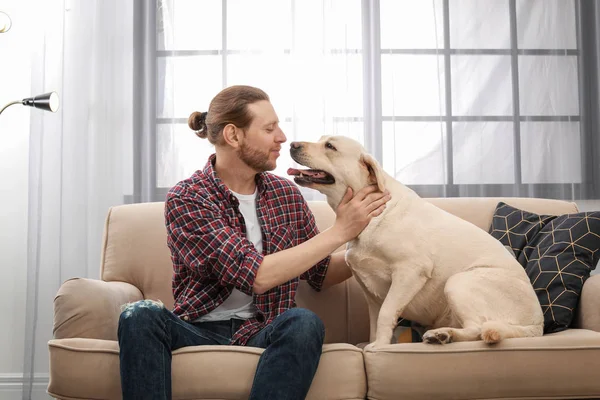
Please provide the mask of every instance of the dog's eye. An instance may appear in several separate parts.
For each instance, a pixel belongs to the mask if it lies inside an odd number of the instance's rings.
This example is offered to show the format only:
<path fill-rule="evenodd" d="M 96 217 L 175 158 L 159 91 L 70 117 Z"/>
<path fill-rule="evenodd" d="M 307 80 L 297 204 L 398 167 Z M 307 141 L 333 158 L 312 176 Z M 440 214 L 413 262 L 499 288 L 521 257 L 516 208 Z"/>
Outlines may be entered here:
<path fill-rule="evenodd" d="M 325 145 L 325 147 L 332 150 L 337 151 L 337 149 L 329 142 L 328 141 Z"/>

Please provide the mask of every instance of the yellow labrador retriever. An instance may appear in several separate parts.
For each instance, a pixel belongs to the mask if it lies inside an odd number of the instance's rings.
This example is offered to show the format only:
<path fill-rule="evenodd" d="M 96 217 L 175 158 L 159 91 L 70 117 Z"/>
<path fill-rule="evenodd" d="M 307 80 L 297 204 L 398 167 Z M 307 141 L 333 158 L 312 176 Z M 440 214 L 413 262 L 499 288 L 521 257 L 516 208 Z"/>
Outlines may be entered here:
<path fill-rule="evenodd" d="M 499 241 L 480 228 L 433 205 L 386 173 L 360 143 L 349 138 L 340 136 L 324 136 L 317 142 L 295 142 L 291 144 L 291 156 L 298 163 L 310 169 L 300 170 L 291 168 L 287 171 L 299 185 L 316 189 L 327 196 L 328 205 L 335 209 L 350 186 L 355 192 L 370 184 L 376 184 L 381 191 L 388 189 L 392 197 L 383 213 L 373 219 L 358 237 L 347 244 L 346 260 L 366 296 L 369 307 L 370 325 L 370 349 L 390 344 L 399 316 L 415 322 L 428 329 L 423 336 L 424 342 L 442 344 L 454 341 L 469 341 L 482 340 L 486 343 L 496 343 L 505 338 L 542 336 L 543 332 L 543 314 L 534 290 L 523 268 Z"/>

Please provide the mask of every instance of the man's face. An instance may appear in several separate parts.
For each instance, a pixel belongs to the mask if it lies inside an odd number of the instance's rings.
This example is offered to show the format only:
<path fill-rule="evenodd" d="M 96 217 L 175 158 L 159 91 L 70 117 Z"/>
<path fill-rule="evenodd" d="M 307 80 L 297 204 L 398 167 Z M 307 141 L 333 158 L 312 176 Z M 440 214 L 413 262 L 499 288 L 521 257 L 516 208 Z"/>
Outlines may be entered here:
<path fill-rule="evenodd" d="M 240 145 L 238 149 L 238 155 L 240 159 L 250 167 L 258 172 L 270 171 L 276 169 L 276 161 L 280 154 L 281 144 L 287 140 L 285 135 L 279 126 L 279 121 L 277 115 L 270 102 L 266 101 L 259 101 L 248 106 L 249 111 L 254 117 L 248 129 L 240 140 Z"/>

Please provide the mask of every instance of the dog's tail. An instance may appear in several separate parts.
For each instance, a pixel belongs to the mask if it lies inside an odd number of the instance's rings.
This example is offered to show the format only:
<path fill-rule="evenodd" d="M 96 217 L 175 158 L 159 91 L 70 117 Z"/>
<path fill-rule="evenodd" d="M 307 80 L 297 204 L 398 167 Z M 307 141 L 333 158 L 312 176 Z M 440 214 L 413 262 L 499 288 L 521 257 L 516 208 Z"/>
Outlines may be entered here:
<path fill-rule="evenodd" d="M 482 325 L 481 337 L 485 343 L 490 344 L 497 343 L 503 339 L 525 337 L 533 337 L 542 336 L 543 332 L 543 324 L 537 325 L 514 325 L 501 321 L 486 321 Z"/>

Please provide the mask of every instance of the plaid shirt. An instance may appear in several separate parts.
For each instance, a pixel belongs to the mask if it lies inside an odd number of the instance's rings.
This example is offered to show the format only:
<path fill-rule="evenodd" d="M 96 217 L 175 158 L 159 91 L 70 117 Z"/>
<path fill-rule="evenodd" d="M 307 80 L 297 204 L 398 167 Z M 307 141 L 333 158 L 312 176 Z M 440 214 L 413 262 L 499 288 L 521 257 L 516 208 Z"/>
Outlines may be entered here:
<path fill-rule="evenodd" d="M 260 295 L 254 294 L 252 290 L 257 270 L 261 264 L 265 255 L 296 246 L 319 233 L 314 217 L 298 188 L 288 180 L 266 172 L 257 175 L 257 212 L 263 236 L 263 254 L 259 253 L 251 242 L 247 239 L 243 217 L 238 207 L 238 200 L 217 176 L 212 165 L 216 157 L 213 153 L 204 168 L 171 188 L 167 196 L 165 207 L 165 219 L 174 270 L 172 285 L 175 301 L 173 312 L 185 321 L 192 321 L 208 313 L 223 303 L 235 288 L 248 295 L 252 295 L 254 304 L 258 310 L 257 315 L 244 322 L 231 339 L 231 344 L 245 345 L 248 340 L 283 312 L 296 306 L 295 299 L 299 278 L 304 279 L 316 290 L 320 291 L 330 260 L 330 255 L 301 275 Z"/>

